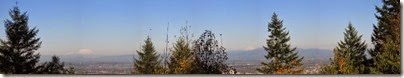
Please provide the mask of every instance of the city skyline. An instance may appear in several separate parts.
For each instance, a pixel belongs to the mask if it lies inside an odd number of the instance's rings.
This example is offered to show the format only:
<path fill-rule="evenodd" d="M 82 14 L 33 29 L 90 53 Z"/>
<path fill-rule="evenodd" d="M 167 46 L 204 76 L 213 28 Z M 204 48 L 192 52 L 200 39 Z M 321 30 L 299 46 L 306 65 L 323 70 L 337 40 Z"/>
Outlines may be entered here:
<path fill-rule="evenodd" d="M 77 0 L 60 1 L 44 0 L 38 1 L 21 1 L 17 4 L 22 11 L 27 11 L 30 19 L 29 24 L 31 28 L 35 27 L 39 28 L 39 36 L 43 42 L 42 47 L 37 51 L 44 55 L 90 54 L 103 55 L 112 55 L 135 54 L 136 50 L 140 50 L 140 47 L 148 34 L 150 35 L 157 51 L 160 52 L 164 51 L 165 45 L 166 29 L 169 24 L 170 47 L 176 40 L 173 35 L 178 35 L 180 26 L 186 25 L 186 20 L 191 27 L 191 32 L 194 33 L 194 39 L 200 36 L 205 29 L 211 30 L 215 33 L 217 38 L 220 39 L 219 34 L 223 34 L 223 45 L 228 51 L 237 50 L 251 50 L 257 48 L 262 48 L 268 35 L 267 25 L 273 12 L 277 13 L 282 20 L 286 29 L 290 34 L 292 47 L 305 48 L 313 48 L 326 49 L 330 50 L 336 46 L 338 41 L 343 40 L 343 33 L 349 22 L 353 24 L 366 42 L 369 47 L 374 47 L 370 42 L 370 38 L 373 27 L 377 20 L 374 16 L 375 12 L 374 7 L 382 5 L 381 1 L 349 0 L 327 1 L 314 1 L 316 0 L 288 2 L 280 0 L 264 0 L 248 1 L 250 0 L 222 1 L 211 0 L 205 1 L 187 1 L 183 0 L 173 1 L 166 1 L 162 0 L 150 1 L 124 0 L 120 1 L 102 0 L 89 0 L 85 1 Z M 4 20 L 9 19 L 8 11 L 16 5 L 14 0 L 2 0 L 0 3 L 0 20 Z M 4 32 L 0 32 L 0 39 L 5 38 Z M 0 30 L 4 30 L 4 26 L 0 26 Z"/>

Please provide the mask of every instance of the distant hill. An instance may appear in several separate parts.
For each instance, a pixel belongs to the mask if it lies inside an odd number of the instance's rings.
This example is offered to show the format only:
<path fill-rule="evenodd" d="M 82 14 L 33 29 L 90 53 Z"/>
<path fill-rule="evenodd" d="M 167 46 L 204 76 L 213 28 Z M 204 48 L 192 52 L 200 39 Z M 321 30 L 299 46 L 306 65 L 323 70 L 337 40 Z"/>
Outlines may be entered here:
<path fill-rule="evenodd" d="M 77 55 L 63 55 L 58 57 L 60 57 L 62 61 L 69 63 L 104 63 L 132 63 L 134 57 L 137 58 L 137 55 L 124 55 L 106 56 L 86 55 L 81 55 L 75 54 Z M 266 55 L 267 54 L 263 48 L 259 48 L 255 49 L 246 51 L 238 50 L 240 51 L 228 51 L 228 62 L 242 61 L 246 61 L 251 62 L 258 63 L 265 60 L 264 55 Z M 333 55 L 332 51 L 331 50 L 319 49 L 304 49 L 298 48 L 297 51 L 299 51 L 299 56 L 303 56 L 304 57 L 304 61 L 311 60 L 319 60 L 328 61 Z M 50 55 L 42 55 L 40 60 L 41 62 L 48 61 L 52 58 L 51 57 Z"/>

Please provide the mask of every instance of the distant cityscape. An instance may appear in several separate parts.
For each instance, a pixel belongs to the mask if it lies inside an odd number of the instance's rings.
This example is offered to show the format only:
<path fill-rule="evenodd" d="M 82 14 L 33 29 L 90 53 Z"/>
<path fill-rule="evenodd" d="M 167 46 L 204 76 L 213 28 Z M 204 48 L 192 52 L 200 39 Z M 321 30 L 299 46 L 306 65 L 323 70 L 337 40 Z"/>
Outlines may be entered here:
<path fill-rule="evenodd" d="M 67 55 L 59 57 L 63 60 L 68 67 L 74 67 L 76 74 L 130 74 L 133 70 L 133 57 L 137 57 L 137 55 L 124 55 L 112 56 L 78 55 Z M 268 61 L 264 59 L 265 51 L 261 48 L 245 51 L 229 51 L 228 54 L 229 60 L 228 58 L 227 64 L 236 70 L 236 74 L 259 74 L 259 72 L 255 70 L 260 67 L 262 62 Z M 317 74 L 322 66 L 330 62 L 329 57 L 332 57 L 332 51 L 323 49 L 304 49 L 298 48 L 299 54 L 305 58 L 302 62 L 303 62 L 304 74 Z M 50 60 L 50 56 L 44 55 L 41 59 L 45 61 Z"/>
<path fill-rule="evenodd" d="M 74 72 L 77 74 L 131 74 L 131 73 L 133 70 L 133 63 L 126 63 L 106 62 L 93 62 L 71 63 L 66 62 L 67 66 L 75 67 L 73 68 L 77 71 Z M 261 66 L 261 65 L 259 62 L 259 60 L 254 60 L 250 61 L 231 61 L 233 62 L 228 65 L 235 69 L 236 73 L 234 74 L 261 74 L 255 70 Z M 328 60 L 324 60 L 318 59 L 315 61 L 305 61 L 303 65 L 304 69 L 304 74 L 318 74 L 319 71 L 322 66 L 328 63 Z"/>

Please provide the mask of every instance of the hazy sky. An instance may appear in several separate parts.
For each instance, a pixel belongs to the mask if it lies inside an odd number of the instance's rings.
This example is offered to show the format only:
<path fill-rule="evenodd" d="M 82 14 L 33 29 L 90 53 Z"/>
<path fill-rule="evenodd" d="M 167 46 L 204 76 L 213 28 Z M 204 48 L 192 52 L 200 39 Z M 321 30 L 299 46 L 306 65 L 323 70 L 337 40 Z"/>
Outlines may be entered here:
<path fill-rule="evenodd" d="M 369 45 L 372 31 L 372 24 L 376 24 L 375 12 L 375 6 L 383 5 L 380 0 L 19 0 L 18 6 L 23 11 L 27 11 L 29 15 L 29 25 L 39 28 L 39 36 L 43 43 L 39 51 L 43 55 L 57 55 L 80 54 L 105 55 L 135 54 L 135 50 L 139 50 L 147 35 L 151 36 L 157 51 L 163 51 L 165 46 L 166 28 L 169 22 L 170 47 L 175 41 L 174 35 L 179 35 L 179 27 L 184 26 L 186 21 L 192 26 L 191 32 L 198 38 L 206 28 L 217 34 L 223 34 L 223 43 L 228 51 L 235 50 L 249 50 L 263 47 L 268 34 L 267 29 L 267 25 L 273 13 L 276 12 L 283 21 L 285 27 L 290 33 L 292 46 L 300 48 L 308 48 L 333 49 L 337 44 L 337 42 L 343 39 L 343 33 L 349 22 L 353 24 Z M 0 0 L 0 20 L 9 19 L 8 11 L 16 5 L 14 0 Z M 4 40 L 4 22 L 0 22 L 0 37 Z"/>

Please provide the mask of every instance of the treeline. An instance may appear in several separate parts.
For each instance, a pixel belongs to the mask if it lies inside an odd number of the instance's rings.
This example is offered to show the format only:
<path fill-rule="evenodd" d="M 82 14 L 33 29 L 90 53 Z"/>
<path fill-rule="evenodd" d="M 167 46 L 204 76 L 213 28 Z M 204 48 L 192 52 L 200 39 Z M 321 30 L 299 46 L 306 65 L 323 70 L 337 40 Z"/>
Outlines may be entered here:
<path fill-rule="evenodd" d="M 374 25 L 373 33 L 371 38 L 374 48 L 368 49 L 367 45 L 350 21 L 344 33 L 344 39 L 340 41 L 334 50 L 334 57 L 330 58 L 331 64 L 323 66 L 319 74 L 401 74 L 401 35 L 401 6 L 399 0 L 383 0 L 383 7 L 376 7 L 377 12 L 375 15 L 378 20 L 377 25 Z M 238 72 L 234 69 L 226 64 L 227 56 L 226 49 L 218 41 L 215 34 L 211 30 L 206 30 L 196 39 L 190 39 L 190 33 L 189 26 L 185 26 L 180 29 L 180 35 L 170 49 L 170 54 L 168 58 L 162 58 L 156 51 L 153 44 L 152 39 L 148 36 L 144 42 L 141 49 L 137 51 L 139 58 L 133 58 L 133 70 L 132 74 L 233 74 Z M 40 57 L 39 53 L 35 53 L 40 47 L 41 43 L 40 38 L 35 37 L 39 30 L 35 28 L 28 28 L 28 17 L 25 12 L 21 13 L 17 6 L 9 12 L 11 20 L 5 20 L 5 25 L 6 39 L 0 39 L 0 73 L 11 74 L 74 74 L 73 68 L 64 66 L 64 62 L 60 62 L 58 56 L 53 56 L 51 61 L 40 64 L 38 62 Z M 266 74 L 303 74 L 302 61 L 305 57 L 299 57 L 295 47 L 293 47 L 289 44 L 290 38 L 289 33 L 283 25 L 283 20 L 279 19 L 277 14 L 274 13 L 269 23 L 267 30 L 269 34 L 264 48 L 268 54 L 262 56 L 268 60 L 261 63 L 262 66 L 256 70 L 261 73 Z M 370 58 L 366 58 L 366 52 L 370 53 Z"/>
<path fill-rule="evenodd" d="M 223 74 L 228 73 L 230 67 L 224 62 L 228 59 L 227 54 L 224 47 L 216 40 L 216 36 L 213 32 L 209 30 L 205 30 L 205 31 L 199 38 L 195 40 L 191 40 L 189 37 L 189 26 L 185 26 L 180 29 L 180 35 L 177 40 L 173 45 L 170 51 L 170 55 L 168 59 L 159 59 L 160 55 L 157 54 L 151 41 L 151 37 L 147 37 L 141 51 L 136 51 L 139 57 L 134 59 L 134 69 L 133 74 Z M 163 60 L 166 60 L 165 63 L 160 62 Z"/>
<path fill-rule="evenodd" d="M 383 0 L 383 7 L 376 7 L 377 12 L 376 17 L 378 21 L 378 24 L 373 26 L 374 27 L 373 32 L 371 39 L 374 48 L 370 49 L 367 49 L 367 46 L 364 41 L 361 40 L 362 35 L 358 35 L 354 27 L 350 23 L 344 34 L 344 40 L 338 43 L 338 46 L 334 50 L 334 56 L 331 60 L 331 64 L 323 68 L 321 72 L 323 74 L 401 74 L 401 47 L 400 49 L 401 43 L 401 27 L 400 29 L 401 23 L 401 6 L 399 0 Z M 367 53 L 370 54 L 371 58 L 366 58 L 365 52 L 369 52 Z"/>

